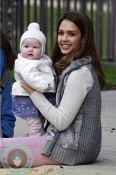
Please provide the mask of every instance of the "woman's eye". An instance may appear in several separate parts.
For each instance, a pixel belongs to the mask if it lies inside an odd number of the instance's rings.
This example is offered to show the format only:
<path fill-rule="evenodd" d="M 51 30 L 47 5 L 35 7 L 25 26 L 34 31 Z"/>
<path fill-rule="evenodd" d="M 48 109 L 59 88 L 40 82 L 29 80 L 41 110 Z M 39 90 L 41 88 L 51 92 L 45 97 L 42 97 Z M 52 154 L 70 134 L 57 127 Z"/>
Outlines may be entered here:
<path fill-rule="evenodd" d="M 62 31 L 58 31 L 58 35 L 63 35 L 63 32 Z"/>
<path fill-rule="evenodd" d="M 70 32 L 69 35 L 70 36 L 75 36 L 75 33 Z"/>

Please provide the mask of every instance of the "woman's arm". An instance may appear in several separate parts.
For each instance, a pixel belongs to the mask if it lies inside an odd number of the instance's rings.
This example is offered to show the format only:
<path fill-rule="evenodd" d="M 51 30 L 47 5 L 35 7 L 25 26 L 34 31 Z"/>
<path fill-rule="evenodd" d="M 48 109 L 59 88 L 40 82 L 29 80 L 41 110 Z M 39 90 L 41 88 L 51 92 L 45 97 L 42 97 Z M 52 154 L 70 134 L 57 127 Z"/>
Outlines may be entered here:
<path fill-rule="evenodd" d="M 3 75 L 7 68 L 7 60 L 6 55 L 4 50 L 0 48 L 0 80 L 1 80 Z"/>
<path fill-rule="evenodd" d="M 16 120 L 12 112 L 12 105 L 11 88 L 11 84 L 10 75 L 8 75 L 7 82 L 6 80 L 5 86 L 2 90 L 2 94 L 1 92 L 2 97 L 1 112 L 1 124 L 3 135 L 3 137 L 13 137 L 14 133 L 15 120 Z M 0 73 L 1 79 L 3 75 L 6 70 L 8 69 L 7 64 L 7 60 L 5 52 L 3 49 L 0 49 Z"/>
<path fill-rule="evenodd" d="M 93 79 L 90 71 L 86 68 L 82 68 L 79 70 L 73 71 L 69 76 L 66 87 L 63 94 L 62 99 L 58 107 L 53 106 L 45 97 L 44 95 L 33 90 L 27 89 L 30 94 L 31 94 L 30 97 L 31 98 L 33 102 L 41 112 L 46 119 L 59 130 L 61 131 L 66 129 L 71 123 L 74 119 L 82 104 L 87 94 L 89 89 L 91 88 L 93 83 Z"/>

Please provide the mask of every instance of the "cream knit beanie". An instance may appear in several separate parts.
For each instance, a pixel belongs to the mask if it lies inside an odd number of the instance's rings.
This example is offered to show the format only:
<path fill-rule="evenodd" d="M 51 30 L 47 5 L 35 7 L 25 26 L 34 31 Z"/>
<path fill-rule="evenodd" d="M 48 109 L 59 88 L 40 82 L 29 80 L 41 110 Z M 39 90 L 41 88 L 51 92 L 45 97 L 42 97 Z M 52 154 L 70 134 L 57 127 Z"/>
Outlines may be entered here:
<path fill-rule="evenodd" d="M 42 56 L 45 52 L 46 38 L 42 31 L 40 31 L 40 27 L 38 23 L 32 22 L 34 23 L 30 23 L 28 26 L 28 28 L 26 32 L 25 31 L 21 37 L 20 42 L 20 48 L 21 50 L 22 43 L 24 40 L 28 38 L 29 40 L 29 38 L 33 38 L 39 40 L 42 46 L 42 54 L 41 54 Z"/>

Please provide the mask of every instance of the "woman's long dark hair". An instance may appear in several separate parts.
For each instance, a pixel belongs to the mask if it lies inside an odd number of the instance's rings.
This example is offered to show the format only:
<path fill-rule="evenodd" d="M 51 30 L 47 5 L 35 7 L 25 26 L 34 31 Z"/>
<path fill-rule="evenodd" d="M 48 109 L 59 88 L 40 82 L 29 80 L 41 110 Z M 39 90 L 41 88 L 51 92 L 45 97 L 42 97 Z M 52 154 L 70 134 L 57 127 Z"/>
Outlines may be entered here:
<path fill-rule="evenodd" d="M 16 54 L 15 53 L 12 49 L 10 42 L 8 38 L 4 33 L 0 31 L 0 37 L 1 39 L 0 46 L 3 50 L 4 49 L 5 52 L 7 56 L 7 62 L 9 69 L 12 69 L 14 65 L 14 62 L 16 58 Z"/>
<path fill-rule="evenodd" d="M 68 66 L 70 65 L 73 60 L 81 59 L 82 57 L 91 56 L 92 60 L 92 63 L 95 68 L 96 72 L 98 76 L 101 88 L 102 89 L 104 88 L 105 84 L 105 76 L 102 70 L 101 62 L 96 50 L 94 38 L 94 34 L 92 22 L 88 16 L 82 13 L 72 12 L 66 12 L 60 19 L 57 26 L 57 36 L 55 45 L 54 45 L 52 57 L 53 63 L 54 65 L 57 61 L 58 63 L 59 69 L 63 70 Z M 63 56 L 58 45 L 57 39 L 58 37 L 58 33 L 59 27 L 62 21 L 64 20 L 67 19 L 75 24 L 80 30 L 82 37 L 83 43 L 80 44 L 79 48 L 77 48 L 72 52 L 65 56 Z"/>

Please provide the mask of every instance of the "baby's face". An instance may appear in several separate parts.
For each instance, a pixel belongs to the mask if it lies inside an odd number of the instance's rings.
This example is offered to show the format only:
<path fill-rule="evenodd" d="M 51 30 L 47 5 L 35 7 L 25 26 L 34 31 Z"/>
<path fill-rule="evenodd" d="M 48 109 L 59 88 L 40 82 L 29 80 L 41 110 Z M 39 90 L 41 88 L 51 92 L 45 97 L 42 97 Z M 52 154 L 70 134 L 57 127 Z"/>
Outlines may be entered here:
<path fill-rule="evenodd" d="M 22 44 L 21 49 L 22 56 L 25 58 L 37 60 L 38 59 L 40 59 L 42 50 L 41 42 L 40 44 L 39 40 L 30 38 L 31 39 L 25 39 Z"/>

